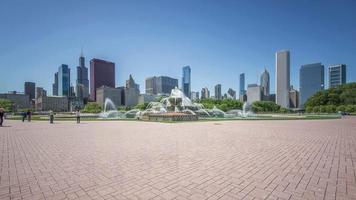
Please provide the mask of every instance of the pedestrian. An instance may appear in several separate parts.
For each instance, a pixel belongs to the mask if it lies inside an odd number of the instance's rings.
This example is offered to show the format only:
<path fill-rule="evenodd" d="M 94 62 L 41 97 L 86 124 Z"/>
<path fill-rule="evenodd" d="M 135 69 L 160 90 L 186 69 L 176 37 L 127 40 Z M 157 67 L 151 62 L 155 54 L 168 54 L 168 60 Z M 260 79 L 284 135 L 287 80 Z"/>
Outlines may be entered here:
<path fill-rule="evenodd" d="M 4 126 L 3 125 L 4 118 L 5 112 L 4 108 L 0 107 L 0 127 Z"/>
<path fill-rule="evenodd" d="M 80 111 L 81 110 L 77 109 L 76 114 L 77 123 L 80 123 Z"/>
<path fill-rule="evenodd" d="M 53 124 L 54 118 L 54 114 L 52 110 L 50 110 L 49 114 L 50 120 L 50 124 Z"/>
<path fill-rule="evenodd" d="M 31 122 L 31 114 L 32 114 L 30 109 L 28 109 L 27 114 L 28 123 L 29 122 Z"/>
<path fill-rule="evenodd" d="M 24 122 L 27 116 L 27 112 L 25 111 L 23 111 L 22 114 L 22 122 Z"/>

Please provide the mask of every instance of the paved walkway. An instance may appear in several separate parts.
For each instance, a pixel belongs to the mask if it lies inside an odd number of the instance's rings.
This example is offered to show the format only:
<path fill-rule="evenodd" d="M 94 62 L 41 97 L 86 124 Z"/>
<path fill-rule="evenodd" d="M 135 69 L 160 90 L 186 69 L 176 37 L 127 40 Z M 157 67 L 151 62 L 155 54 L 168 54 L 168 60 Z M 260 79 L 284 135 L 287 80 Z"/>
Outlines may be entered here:
<path fill-rule="evenodd" d="M 85 122 L 78 124 L 71 122 L 61 122 L 51 125 L 46 122 L 33 122 L 5 121 L 6 127 L 0 128 L 0 199 L 107 199 L 271 199 L 356 199 L 356 117 L 341 120 L 281 121 L 241 121 L 176 123 L 176 124 L 144 122 Z"/>

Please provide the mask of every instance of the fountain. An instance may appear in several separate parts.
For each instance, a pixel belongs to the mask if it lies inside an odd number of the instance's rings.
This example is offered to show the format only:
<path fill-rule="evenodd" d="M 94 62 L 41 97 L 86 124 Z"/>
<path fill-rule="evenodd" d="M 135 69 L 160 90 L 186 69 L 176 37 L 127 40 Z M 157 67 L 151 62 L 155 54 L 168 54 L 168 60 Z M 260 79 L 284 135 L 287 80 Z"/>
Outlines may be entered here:
<path fill-rule="evenodd" d="M 133 109 L 126 112 L 122 111 L 118 111 L 114 103 L 108 98 L 105 99 L 104 108 L 103 112 L 99 114 L 100 118 L 118 119 L 131 118 L 135 118 L 144 120 L 155 121 L 187 121 L 198 120 L 198 117 L 205 118 L 242 118 L 253 117 L 256 115 L 250 110 L 250 106 L 245 102 L 243 106 L 242 110 L 236 109 L 225 112 L 215 106 L 211 109 L 207 109 L 201 104 L 192 102 L 189 98 L 185 96 L 183 92 L 176 87 L 171 91 L 170 96 L 164 98 L 158 102 L 150 102 L 145 110 Z"/>

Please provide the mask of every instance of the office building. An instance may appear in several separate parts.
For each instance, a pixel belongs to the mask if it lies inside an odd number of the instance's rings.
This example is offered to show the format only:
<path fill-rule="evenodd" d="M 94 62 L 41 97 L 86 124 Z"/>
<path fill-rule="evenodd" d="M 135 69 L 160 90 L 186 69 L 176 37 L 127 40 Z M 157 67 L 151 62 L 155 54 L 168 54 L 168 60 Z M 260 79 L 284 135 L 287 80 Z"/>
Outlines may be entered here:
<path fill-rule="evenodd" d="M 292 87 L 294 86 L 291 86 L 291 88 L 289 92 L 290 108 L 294 109 L 299 107 L 299 92 Z"/>
<path fill-rule="evenodd" d="M 6 99 L 11 101 L 13 105 L 12 110 L 16 112 L 17 111 L 20 109 L 26 109 L 31 108 L 30 98 L 29 95 L 27 95 L 23 93 L 22 94 L 15 91 L 11 91 L 11 92 L 0 94 L 0 99 Z"/>
<path fill-rule="evenodd" d="M 126 82 L 126 86 L 124 92 L 125 97 L 124 104 L 126 106 L 135 106 L 138 104 L 140 93 L 139 89 L 139 85 L 135 83 L 134 78 L 133 80 L 132 75 L 130 75 L 128 80 Z"/>
<path fill-rule="evenodd" d="M 304 109 L 304 104 L 307 100 L 308 98 L 312 96 L 317 92 L 323 90 L 324 90 L 324 66 L 320 63 L 315 63 L 311 64 L 303 65 L 300 67 L 299 76 L 300 80 L 299 81 L 300 86 L 299 87 L 300 92 L 299 95 L 299 99 L 300 107 Z"/>
<path fill-rule="evenodd" d="M 333 65 L 329 66 L 329 88 L 335 87 L 339 85 L 347 83 L 346 82 L 346 65 L 344 64 L 339 64 L 337 65 Z"/>
<path fill-rule="evenodd" d="M 105 102 L 105 101 L 107 98 L 111 100 L 114 104 L 115 106 L 119 106 L 124 104 L 121 101 L 122 89 L 120 88 L 113 88 L 104 85 L 96 89 L 96 102 L 104 108 Z"/>
<path fill-rule="evenodd" d="M 207 87 L 203 88 L 202 87 L 201 94 L 201 99 L 205 99 L 210 98 L 210 92 Z"/>
<path fill-rule="evenodd" d="M 88 99 L 89 97 L 89 86 L 88 73 L 88 69 L 85 65 L 85 59 L 82 53 L 81 52 L 81 56 L 79 58 L 79 66 L 77 66 L 77 71 L 76 90 L 76 97 L 83 99 Z"/>
<path fill-rule="evenodd" d="M 229 88 L 227 92 L 227 98 L 234 99 L 236 99 L 236 91 L 231 88 Z"/>
<path fill-rule="evenodd" d="M 43 96 L 44 97 L 48 96 L 47 95 L 47 91 L 41 87 L 36 87 L 36 93 L 35 97 L 36 99 Z"/>
<path fill-rule="evenodd" d="M 57 71 L 54 75 L 54 83 L 52 85 L 52 95 L 54 96 L 58 96 L 58 73 Z"/>
<path fill-rule="evenodd" d="M 275 87 L 276 97 L 276 104 L 280 105 L 280 106 L 285 108 L 289 108 L 289 100 L 290 80 L 290 52 L 286 50 L 282 51 L 280 51 L 276 53 L 276 67 L 275 72 L 276 70 L 276 79 L 275 83 L 276 89 Z"/>
<path fill-rule="evenodd" d="M 65 112 L 69 111 L 68 97 L 66 96 L 41 96 L 35 100 L 35 109 L 38 111 L 49 111 L 51 110 L 55 112 Z"/>
<path fill-rule="evenodd" d="M 126 80 L 126 88 L 134 88 L 138 90 L 139 90 L 139 84 L 135 83 L 135 82 L 131 74 L 130 73 L 129 78 L 130 79 Z"/>
<path fill-rule="evenodd" d="M 182 72 L 183 70 L 182 83 L 182 87 L 183 93 L 186 94 L 184 95 L 188 97 L 190 96 L 191 88 L 191 70 L 190 66 L 185 66 L 184 68 L 183 66 Z"/>
<path fill-rule="evenodd" d="M 90 98 L 95 101 L 96 101 L 96 92 L 99 87 L 105 86 L 113 88 L 115 88 L 115 63 L 107 61 L 94 58 L 90 62 Z"/>
<path fill-rule="evenodd" d="M 269 96 L 270 92 L 270 77 L 269 73 L 266 68 L 262 74 L 261 73 L 260 81 L 260 85 L 262 89 L 263 95 L 264 96 L 266 97 Z"/>
<path fill-rule="evenodd" d="M 256 84 L 249 84 L 247 88 L 247 93 L 246 91 L 247 99 L 247 103 L 251 104 L 256 101 L 261 101 L 262 99 L 262 90 L 261 86 L 260 86 Z"/>
<path fill-rule="evenodd" d="M 222 99 L 222 97 L 221 84 L 217 84 L 214 88 L 214 93 L 215 91 L 214 96 L 215 94 L 215 99 L 219 99 L 218 100 Z"/>
<path fill-rule="evenodd" d="M 33 82 L 25 82 L 24 85 L 24 89 L 25 95 L 28 95 L 30 99 L 31 100 L 35 98 L 35 83 Z"/>
<path fill-rule="evenodd" d="M 197 92 L 191 91 L 191 97 L 190 98 L 192 101 L 199 100 L 199 92 Z"/>
<path fill-rule="evenodd" d="M 170 77 L 164 76 L 157 76 L 159 77 L 154 76 L 152 77 L 146 78 L 145 84 L 146 88 L 145 94 L 158 95 L 170 95 L 172 89 L 173 89 L 176 87 L 178 87 L 178 80 Z"/>
<path fill-rule="evenodd" d="M 242 100 L 245 93 L 246 93 L 245 88 L 245 74 L 243 73 L 241 73 L 239 77 L 239 96 L 240 100 Z"/>
<path fill-rule="evenodd" d="M 67 64 L 62 64 L 58 69 L 58 96 L 70 96 L 70 69 Z"/>

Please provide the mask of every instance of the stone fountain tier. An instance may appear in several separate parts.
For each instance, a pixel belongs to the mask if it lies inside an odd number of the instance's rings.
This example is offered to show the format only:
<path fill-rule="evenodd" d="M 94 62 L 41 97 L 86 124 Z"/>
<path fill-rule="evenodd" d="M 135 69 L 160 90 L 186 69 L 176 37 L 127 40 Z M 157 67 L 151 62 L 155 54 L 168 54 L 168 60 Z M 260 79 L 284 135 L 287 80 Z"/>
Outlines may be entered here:
<path fill-rule="evenodd" d="M 165 113 L 151 113 L 142 117 L 142 120 L 151 121 L 197 121 L 198 119 L 198 115 L 186 113 L 180 112 L 169 112 Z"/>

